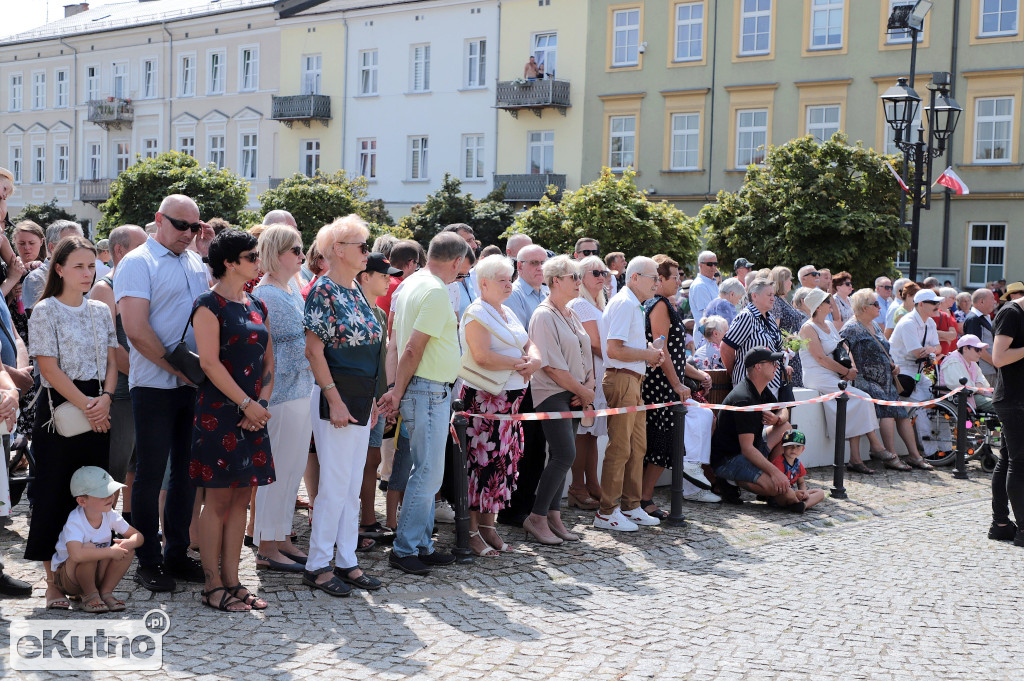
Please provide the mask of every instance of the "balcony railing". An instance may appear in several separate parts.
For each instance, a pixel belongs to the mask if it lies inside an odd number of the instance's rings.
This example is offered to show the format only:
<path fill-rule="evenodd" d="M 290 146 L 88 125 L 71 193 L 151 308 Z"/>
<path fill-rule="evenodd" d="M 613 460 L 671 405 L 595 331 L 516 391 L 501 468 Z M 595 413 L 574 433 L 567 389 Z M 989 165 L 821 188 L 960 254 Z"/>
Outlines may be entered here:
<path fill-rule="evenodd" d="M 567 108 L 571 106 L 570 99 L 570 85 L 569 81 L 548 79 L 540 80 L 517 79 L 513 81 L 499 81 L 496 88 L 496 108 L 503 109 L 509 112 L 513 117 L 518 118 L 518 110 L 527 109 L 533 111 L 539 118 L 545 108 L 556 108 L 564 117 Z"/>
<path fill-rule="evenodd" d="M 101 203 L 109 199 L 112 179 L 93 179 L 91 180 L 80 180 L 80 200 L 84 202 L 95 203 Z"/>
<path fill-rule="evenodd" d="M 271 119 L 284 122 L 286 126 L 291 127 L 294 121 L 300 121 L 308 128 L 311 120 L 319 120 L 326 126 L 331 118 L 331 101 L 329 96 L 308 94 L 306 95 L 278 96 L 272 96 L 272 108 Z"/>
<path fill-rule="evenodd" d="M 557 196 L 560 196 L 566 185 L 566 174 L 512 174 L 504 175 L 494 174 L 494 188 L 499 188 L 502 184 L 506 185 L 505 189 L 504 200 L 510 202 L 539 202 L 546 192 L 548 185 L 555 185 L 558 189 Z"/>
<path fill-rule="evenodd" d="M 89 100 L 88 105 L 88 113 L 87 120 L 108 129 L 112 127 L 119 129 L 122 125 L 131 126 L 134 118 L 134 109 L 132 100 L 110 97 L 105 100 Z"/>

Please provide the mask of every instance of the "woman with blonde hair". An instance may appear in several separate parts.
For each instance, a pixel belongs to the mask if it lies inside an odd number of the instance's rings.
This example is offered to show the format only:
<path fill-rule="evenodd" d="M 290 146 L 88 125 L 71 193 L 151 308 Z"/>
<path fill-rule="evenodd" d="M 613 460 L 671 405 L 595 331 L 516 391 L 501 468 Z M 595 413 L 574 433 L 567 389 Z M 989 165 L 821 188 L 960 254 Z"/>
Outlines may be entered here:
<path fill-rule="evenodd" d="M 771 270 L 769 278 L 775 283 L 776 297 L 773 305 L 772 312 L 782 332 L 795 335 L 799 334 L 802 327 L 810 317 L 789 303 L 786 299 L 793 285 L 793 275 L 789 268 L 782 266 L 777 266 Z M 790 381 L 794 387 L 803 387 L 802 368 L 800 357 L 798 354 L 788 359 L 788 365 L 794 369 Z"/>

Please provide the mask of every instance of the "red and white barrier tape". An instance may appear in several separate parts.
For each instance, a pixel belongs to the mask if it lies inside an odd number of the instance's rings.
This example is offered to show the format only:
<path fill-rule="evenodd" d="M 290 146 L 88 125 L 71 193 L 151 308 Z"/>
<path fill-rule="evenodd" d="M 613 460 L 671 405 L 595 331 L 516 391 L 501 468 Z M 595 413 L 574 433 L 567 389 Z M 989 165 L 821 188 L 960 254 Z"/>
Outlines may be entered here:
<path fill-rule="evenodd" d="M 876 404 L 888 406 L 919 407 L 924 407 L 931 406 L 944 401 L 956 394 L 965 389 L 965 386 L 960 386 L 944 395 L 930 400 L 920 402 L 883 400 L 862 396 L 855 393 L 848 393 L 852 396 L 862 400 Z"/>

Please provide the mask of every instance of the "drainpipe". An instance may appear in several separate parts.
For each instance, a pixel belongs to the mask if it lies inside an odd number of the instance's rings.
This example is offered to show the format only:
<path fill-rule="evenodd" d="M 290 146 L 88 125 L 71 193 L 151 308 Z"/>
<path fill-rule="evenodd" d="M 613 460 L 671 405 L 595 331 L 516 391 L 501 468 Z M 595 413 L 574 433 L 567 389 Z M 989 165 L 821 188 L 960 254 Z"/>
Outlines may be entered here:
<path fill-rule="evenodd" d="M 501 19 L 502 1 L 498 0 L 496 4 L 497 10 L 497 28 L 496 32 L 494 53 L 496 57 L 495 62 L 496 83 L 500 77 L 500 43 Z M 493 176 L 496 172 L 497 168 L 497 155 L 499 119 L 500 110 L 494 107 L 494 136 L 493 143 L 495 152 L 494 157 L 495 164 L 492 171 L 492 190 L 494 189 Z"/>
<path fill-rule="evenodd" d="M 349 44 L 349 29 L 347 19 L 343 16 L 342 18 L 344 30 L 344 49 L 343 53 L 345 56 L 344 62 L 343 85 L 341 115 L 341 150 L 340 169 L 346 169 L 345 160 L 347 116 L 347 103 L 348 97 L 347 92 L 349 79 L 347 73 L 350 67 L 349 61 L 350 57 L 348 48 Z"/>
<path fill-rule="evenodd" d="M 78 107 L 77 72 L 77 65 L 78 49 L 68 44 L 62 36 L 58 42 L 73 51 L 73 64 L 72 77 L 74 85 L 72 89 L 73 103 L 71 108 L 73 113 L 73 124 L 72 128 L 73 140 L 73 147 L 75 150 L 75 156 L 76 166 L 79 160 L 78 150 L 78 131 L 79 127 L 77 105 Z M 73 196 L 79 195 L 80 185 L 73 190 Z M 80 177 L 82 173 L 76 173 L 76 176 Z M 24 157 L 23 159 L 23 168 L 24 166 Z"/>
<path fill-rule="evenodd" d="M 954 0 L 953 7 L 953 26 L 951 42 L 950 80 L 949 89 L 951 98 L 955 96 L 955 85 L 957 72 L 960 7 L 960 0 Z M 948 267 L 949 246 L 951 211 L 951 198 L 952 192 L 946 187 L 943 198 L 943 231 L 941 263 L 943 268 Z M 947 166 L 951 166 L 953 159 L 953 135 L 947 140 L 946 155 Z"/>
<path fill-rule="evenodd" d="M 171 150 L 173 137 L 172 133 L 173 107 L 173 86 L 174 82 L 173 77 L 174 66 L 173 57 L 173 35 L 167 28 L 166 21 L 161 21 L 161 27 L 168 37 L 169 42 L 167 67 L 168 77 L 168 88 L 167 92 L 168 110 L 167 118 L 168 136 L 168 143 L 167 148 Z"/>
<path fill-rule="evenodd" d="M 714 21 L 712 29 L 711 63 L 712 67 L 711 75 L 709 112 L 708 117 L 708 141 L 707 146 L 709 150 L 707 157 L 708 187 L 705 200 L 711 201 L 712 195 L 714 145 L 713 141 L 714 123 L 715 81 L 717 61 L 717 36 L 718 0 L 714 1 Z"/>

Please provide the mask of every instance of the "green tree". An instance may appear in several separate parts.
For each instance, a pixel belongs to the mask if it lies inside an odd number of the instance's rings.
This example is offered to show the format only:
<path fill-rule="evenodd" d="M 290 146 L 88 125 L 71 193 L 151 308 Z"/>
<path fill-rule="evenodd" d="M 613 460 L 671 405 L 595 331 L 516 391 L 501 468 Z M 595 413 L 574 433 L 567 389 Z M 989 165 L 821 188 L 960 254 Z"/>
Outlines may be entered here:
<path fill-rule="evenodd" d="M 227 169 L 218 169 L 211 165 L 203 167 L 191 156 L 171 150 L 151 159 L 138 158 L 137 162 L 121 173 L 111 185 L 110 198 L 99 207 L 103 217 L 97 225 L 97 234 L 105 237 L 113 228 L 123 224 L 145 225 L 153 220 L 162 199 L 169 194 L 184 194 L 195 200 L 204 219 L 221 217 L 234 224 L 247 202 L 249 182 Z"/>
<path fill-rule="evenodd" d="M 448 224 L 465 223 L 473 228 L 477 239 L 484 245 L 504 245 L 503 233 L 514 221 L 514 208 L 504 201 L 503 190 L 495 190 L 482 199 L 474 199 L 471 193 L 461 194 L 461 180 L 446 173 L 439 189 L 428 197 L 424 203 L 413 207 L 411 214 L 401 219 L 399 225 L 412 231 L 414 238 L 426 247 L 430 240 Z"/>
<path fill-rule="evenodd" d="M 299 226 L 305 243 L 311 243 L 320 228 L 336 219 L 353 213 L 357 214 L 369 223 L 373 237 L 386 233 L 394 233 L 401 238 L 409 238 L 410 232 L 396 229 L 392 218 L 385 209 L 382 200 L 368 200 L 367 181 L 362 176 L 350 180 L 344 170 L 330 174 L 318 173 L 311 177 L 299 174 L 283 180 L 280 186 L 260 194 L 260 214 L 248 212 L 242 216 L 242 225 L 257 224 L 261 216 L 272 210 L 282 209 L 290 212 Z"/>
<path fill-rule="evenodd" d="M 699 247 L 699 231 L 694 220 L 668 202 L 650 200 L 636 185 L 634 172 L 628 169 L 618 177 L 605 167 L 599 179 L 573 192 L 565 192 L 559 202 L 553 200 L 551 191 L 535 206 L 519 214 L 514 224 L 504 236 L 519 232 L 527 234 L 536 242 L 558 253 L 572 253 L 578 239 L 585 236 L 598 239 L 603 253 L 621 251 L 629 258 L 639 255 L 667 254 L 683 266 L 695 260 Z"/>
<path fill-rule="evenodd" d="M 857 286 L 870 286 L 875 276 L 894 274 L 894 255 L 909 246 L 909 232 L 899 224 L 899 187 L 883 164 L 888 159 L 898 166 L 895 159 L 857 145 L 852 147 L 845 136 L 839 133 L 820 145 L 810 135 L 767 149 L 764 167 L 749 167 L 742 187 L 735 193 L 719 191 L 716 202 L 705 206 L 697 217 L 707 234 L 708 246 L 724 263 L 743 256 L 762 266 L 785 265 L 795 272 L 806 263 L 829 268 L 834 272 L 849 270 Z"/>
<path fill-rule="evenodd" d="M 31 220 L 37 224 L 45 230 L 49 225 L 58 220 L 68 220 L 77 222 L 78 218 L 73 214 L 57 206 L 57 199 L 53 198 L 50 202 L 41 204 L 27 204 L 19 215 L 13 220 L 16 224 L 21 221 L 26 220 Z"/>

